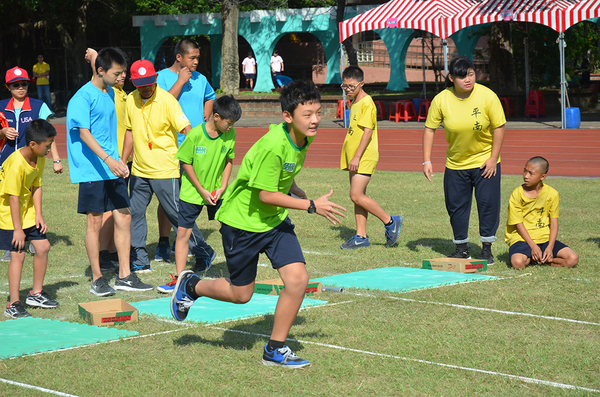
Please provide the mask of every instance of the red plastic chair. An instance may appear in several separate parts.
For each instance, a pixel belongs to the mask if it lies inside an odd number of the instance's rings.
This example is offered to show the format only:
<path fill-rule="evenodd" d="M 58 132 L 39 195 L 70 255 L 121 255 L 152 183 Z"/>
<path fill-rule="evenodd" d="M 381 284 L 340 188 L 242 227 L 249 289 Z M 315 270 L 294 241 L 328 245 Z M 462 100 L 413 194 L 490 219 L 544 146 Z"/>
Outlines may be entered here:
<path fill-rule="evenodd" d="M 377 109 L 377 117 L 383 119 L 381 120 L 385 120 L 386 115 L 385 114 L 385 106 L 383 101 L 374 101 L 374 103 Z"/>
<path fill-rule="evenodd" d="M 422 119 L 426 120 L 427 118 L 429 108 L 431 104 L 431 100 L 423 99 L 420 104 L 419 109 L 417 120 L 418 122 L 422 120 Z"/>
<path fill-rule="evenodd" d="M 498 98 L 500 99 L 506 117 L 514 116 L 516 115 L 514 105 L 512 98 L 508 97 L 502 97 Z"/>
<path fill-rule="evenodd" d="M 391 103 L 390 109 L 389 122 L 393 119 L 397 122 L 401 119 L 407 122 L 411 119 L 415 118 L 416 120 L 417 116 L 416 111 L 412 102 L 407 100 L 402 100 Z"/>
<path fill-rule="evenodd" d="M 538 118 L 542 116 L 546 116 L 546 107 L 545 100 L 543 94 L 541 90 L 531 90 L 529 93 L 525 110 L 525 117 L 534 117 Z"/>
<path fill-rule="evenodd" d="M 344 106 L 344 100 L 338 100 L 337 103 L 336 114 L 336 118 L 341 119 L 343 118 L 344 111 L 345 109 L 349 109 L 351 105 L 351 101 L 350 100 L 346 100 L 346 106 Z"/>

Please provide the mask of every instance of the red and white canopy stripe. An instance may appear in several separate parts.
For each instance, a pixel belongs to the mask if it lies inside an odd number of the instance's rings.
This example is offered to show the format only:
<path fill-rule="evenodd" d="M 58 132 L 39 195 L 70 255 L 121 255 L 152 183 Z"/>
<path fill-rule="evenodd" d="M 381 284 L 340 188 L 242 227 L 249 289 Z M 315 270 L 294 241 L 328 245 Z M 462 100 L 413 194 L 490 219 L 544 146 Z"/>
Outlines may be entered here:
<path fill-rule="evenodd" d="M 450 22 L 449 30 L 456 31 L 466 27 L 480 24 L 508 20 L 524 22 L 531 22 L 547 26 L 559 32 L 563 32 L 573 25 L 586 19 L 598 17 L 600 12 L 600 0 L 485 0 L 455 15 Z"/>
<path fill-rule="evenodd" d="M 477 4 L 479 0 L 392 0 L 373 9 L 340 23 L 340 42 L 359 32 L 389 27 L 418 29 L 427 31 L 441 38 L 446 38 L 455 31 L 448 32 L 449 19 L 458 13 Z"/>

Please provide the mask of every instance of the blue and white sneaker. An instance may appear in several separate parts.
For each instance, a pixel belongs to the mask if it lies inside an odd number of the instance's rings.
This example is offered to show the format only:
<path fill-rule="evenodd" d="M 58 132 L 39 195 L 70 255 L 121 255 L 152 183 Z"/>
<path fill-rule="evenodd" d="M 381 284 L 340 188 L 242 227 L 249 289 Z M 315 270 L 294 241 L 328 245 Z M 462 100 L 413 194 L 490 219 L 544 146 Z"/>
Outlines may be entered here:
<path fill-rule="evenodd" d="M 184 270 L 179 276 L 172 295 L 171 302 L 171 312 L 174 318 L 179 321 L 183 321 L 186 318 L 190 308 L 194 304 L 195 300 L 188 295 L 186 291 L 186 286 L 188 281 L 193 278 L 199 278 L 192 270 Z"/>
<path fill-rule="evenodd" d="M 262 363 L 267 366 L 280 366 L 292 369 L 303 368 L 309 366 L 310 362 L 299 357 L 287 346 L 282 346 L 284 347 L 276 349 L 270 353 L 267 349 L 267 345 L 265 345 L 264 350 L 263 356 Z"/>
<path fill-rule="evenodd" d="M 196 258 L 196 263 L 193 269 L 194 272 L 199 273 L 206 273 L 210 268 L 216 256 L 216 251 L 213 250 L 213 252 L 209 259 L 208 257 L 204 258 Z"/>
<path fill-rule="evenodd" d="M 403 220 L 403 216 L 399 215 L 400 216 L 391 216 L 392 224 L 388 226 L 385 226 L 385 230 L 386 244 L 391 247 L 396 243 L 399 237 L 402 226 Z"/>
<path fill-rule="evenodd" d="M 355 235 L 348 240 L 339 247 L 343 249 L 349 250 L 363 248 L 370 247 L 370 245 L 368 237 L 363 237 L 356 235 Z"/>
<path fill-rule="evenodd" d="M 167 241 L 159 241 L 156 250 L 154 261 L 159 262 L 170 262 L 170 254 L 171 252 L 169 244 Z"/>
<path fill-rule="evenodd" d="M 175 286 L 177 282 L 178 276 L 173 276 L 171 272 L 170 275 L 172 278 L 172 280 L 164 285 L 157 286 L 157 290 L 162 293 L 172 293 L 175 288 Z"/>
<path fill-rule="evenodd" d="M 151 266 L 148 264 L 144 264 L 136 262 L 130 262 L 130 270 L 131 272 L 144 273 L 148 273 L 152 271 Z"/>

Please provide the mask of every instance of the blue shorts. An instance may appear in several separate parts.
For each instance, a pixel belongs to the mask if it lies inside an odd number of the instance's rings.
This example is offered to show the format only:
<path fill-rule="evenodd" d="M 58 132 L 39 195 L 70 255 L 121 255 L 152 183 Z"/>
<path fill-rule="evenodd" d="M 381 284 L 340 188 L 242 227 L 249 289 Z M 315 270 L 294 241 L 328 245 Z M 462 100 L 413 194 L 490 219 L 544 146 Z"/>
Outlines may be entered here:
<path fill-rule="evenodd" d="M 0 229 L 0 250 L 4 250 L 17 251 L 17 249 L 13 246 L 12 242 L 14 235 L 14 230 L 10 230 Z M 25 237 L 25 241 L 40 240 L 47 240 L 46 234 L 41 232 L 36 226 L 29 227 L 31 228 L 24 229 Z"/>
<path fill-rule="evenodd" d="M 519 253 L 531 258 L 532 254 L 531 248 L 526 242 L 522 241 L 518 241 L 509 247 L 509 257 L 512 257 L 512 255 Z M 553 256 L 556 257 L 559 251 L 564 248 L 568 248 L 569 247 L 556 239 L 553 249 Z M 543 253 L 547 247 L 549 242 L 546 242 L 542 244 L 537 244 L 540 248 Z"/>
<path fill-rule="evenodd" d="M 179 202 L 179 215 L 178 226 L 191 229 L 195 223 L 202 210 L 203 206 L 207 208 L 208 217 L 209 221 L 215 219 L 215 215 L 222 203 L 222 199 L 218 200 L 216 206 L 208 205 L 201 205 L 190 203 L 180 199 Z"/>
<path fill-rule="evenodd" d="M 306 263 L 292 223 L 288 217 L 276 227 L 266 232 L 260 233 L 250 232 L 235 228 L 223 223 L 220 229 L 222 236 L 223 246 L 232 285 L 244 286 L 253 282 L 256 278 L 259 253 L 265 253 L 271 262 L 274 269 L 293 263 L 299 262 Z"/>
<path fill-rule="evenodd" d="M 77 212 L 81 214 L 92 213 L 102 213 L 116 209 L 129 208 L 130 204 L 127 188 L 127 182 L 122 178 L 111 180 L 107 180 L 91 182 L 84 182 L 79 184 L 79 192 Z"/>
<path fill-rule="evenodd" d="M 254 79 L 256 78 L 256 74 L 245 74 L 245 78 L 248 79 Z"/>

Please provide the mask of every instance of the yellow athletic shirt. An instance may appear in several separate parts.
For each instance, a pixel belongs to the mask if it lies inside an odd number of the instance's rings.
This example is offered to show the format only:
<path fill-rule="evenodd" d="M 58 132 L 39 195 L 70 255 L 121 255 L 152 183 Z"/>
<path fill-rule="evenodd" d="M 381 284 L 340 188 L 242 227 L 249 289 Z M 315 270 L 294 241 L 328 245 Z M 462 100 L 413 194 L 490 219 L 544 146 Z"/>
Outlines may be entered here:
<path fill-rule="evenodd" d="M 490 157 L 492 150 L 493 131 L 506 123 L 504 112 L 498 97 L 493 91 L 486 87 L 476 83 L 469 97 L 461 100 L 455 96 L 452 87 L 446 89 L 434 97 L 430 106 L 425 126 L 433 130 L 437 128 L 443 123 L 446 139 L 448 143 L 446 167 L 450 169 L 459 170 L 478 168 Z M 501 159 L 497 160 L 498 164 Z"/>
<path fill-rule="evenodd" d="M 138 91 L 134 91 L 127 97 L 125 125 L 126 129 L 132 131 L 134 152 L 132 171 L 132 175 L 140 177 L 155 179 L 162 179 L 179 178 L 180 174 L 179 161 L 174 158 L 178 148 L 177 132 L 182 130 L 191 123 L 183 112 L 177 99 L 157 85 L 154 94 L 144 103 Z"/>
<path fill-rule="evenodd" d="M 379 158 L 378 147 L 377 122 L 377 110 L 371 97 L 368 95 L 352 105 L 350 111 L 350 122 L 348 131 L 343 144 L 341 156 L 340 168 L 347 171 L 349 163 L 355 155 L 366 128 L 372 129 L 373 131 L 370 141 L 362 155 L 357 173 L 364 174 L 372 174 L 376 167 Z"/>

